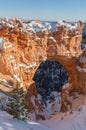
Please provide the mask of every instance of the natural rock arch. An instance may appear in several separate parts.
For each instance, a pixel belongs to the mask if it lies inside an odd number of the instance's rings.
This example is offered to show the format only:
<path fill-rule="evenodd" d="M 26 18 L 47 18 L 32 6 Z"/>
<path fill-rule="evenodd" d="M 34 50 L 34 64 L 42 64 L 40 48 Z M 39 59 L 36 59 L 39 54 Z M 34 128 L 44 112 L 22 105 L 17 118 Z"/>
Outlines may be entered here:
<path fill-rule="evenodd" d="M 82 88 L 84 83 L 84 88 L 86 88 L 85 78 L 83 79 L 80 74 L 82 73 L 78 71 L 77 66 L 79 66 L 79 58 L 82 53 L 80 45 L 81 45 L 82 36 L 82 32 L 83 26 L 82 22 L 75 23 L 75 25 L 71 25 L 65 22 L 59 23 L 61 22 L 56 22 L 52 24 L 50 23 L 43 23 L 40 21 L 33 21 L 23 22 L 19 20 L 14 19 L 7 20 L 5 19 L 0 21 L 0 25 L 2 26 L 0 29 L 0 36 L 3 40 L 3 45 L 0 57 L 1 64 L 0 65 L 0 76 L 1 82 L 4 78 L 7 82 L 11 77 L 14 83 L 17 79 L 24 88 L 25 91 L 29 85 L 29 87 L 30 93 L 28 93 L 31 98 L 31 95 L 36 95 L 36 89 L 34 92 L 34 87 L 30 86 L 30 85 L 33 81 L 32 82 L 32 78 L 40 63 L 44 60 L 48 59 L 57 61 L 61 63 L 67 71 L 68 72 L 70 87 L 68 91 L 72 92 L 73 91 L 77 91 L 84 92 Z M 53 27 L 52 32 L 49 28 L 50 26 Z M 82 81 L 80 83 L 78 82 L 81 77 Z M 41 29 L 39 25 L 43 25 Z M 34 27 L 36 26 L 37 27 L 35 30 Z M 1 86 L 2 91 L 4 91 L 2 87 Z M 31 31 L 31 27 L 32 27 L 32 32 Z M 33 26 L 31 25 L 36 25 L 35 26 Z M 46 24 L 46 29 L 45 27 Z"/>
<path fill-rule="evenodd" d="M 41 102 L 42 102 L 47 106 L 46 104 L 48 103 L 46 102 L 50 100 L 50 102 L 55 100 L 54 94 L 57 95 L 59 94 L 57 93 L 61 93 L 62 89 L 62 87 L 64 84 L 68 84 L 68 76 L 67 72 L 64 68 L 59 62 L 50 60 L 45 60 L 47 61 L 43 61 L 39 66 L 35 74 L 34 75 L 33 79 L 36 85 L 37 94 L 41 97 L 40 100 L 41 98 Z"/>
<path fill-rule="evenodd" d="M 40 63 L 40 62 L 44 60 L 44 58 L 47 59 L 57 61 L 61 63 L 67 71 L 68 72 L 69 82 L 71 86 L 70 90 L 74 90 L 79 91 L 77 90 L 76 90 L 78 85 L 78 70 L 76 68 L 78 65 L 78 59 L 79 57 L 82 53 L 81 48 L 82 32 L 83 24 L 80 22 L 79 21 L 77 28 L 74 30 L 69 30 L 65 27 L 59 27 L 59 31 L 54 33 L 54 35 L 53 33 L 55 39 L 50 38 L 50 40 L 47 36 L 47 41 L 45 42 L 44 40 L 45 44 L 45 48 L 43 48 L 44 44 L 43 47 L 41 44 L 41 48 L 45 49 L 45 51 L 43 50 L 41 50 L 42 53 L 43 51 L 45 55 L 44 56 L 46 57 L 39 56 L 39 65 Z M 54 40 L 56 39 L 57 41 Z"/>
<path fill-rule="evenodd" d="M 43 92 L 44 89 L 44 93 L 46 92 L 47 95 L 50 95 L 51 92 L 54 91 L 61 92 L 62 90 L 62 86 L 67 83 L 68 83 L 68 74 L 66 70 L 64 68 L 59 62 L 50 60 L 45 60 L 47 61 L 43 61 L 39 66 L 37 70 L 34 75 L 33 80 L 35 81 L 37 90 L 38 90 L 38 94 L 39 93 L 41 88 Z M 49 94 L 47 94 L 48 91 Z"/>

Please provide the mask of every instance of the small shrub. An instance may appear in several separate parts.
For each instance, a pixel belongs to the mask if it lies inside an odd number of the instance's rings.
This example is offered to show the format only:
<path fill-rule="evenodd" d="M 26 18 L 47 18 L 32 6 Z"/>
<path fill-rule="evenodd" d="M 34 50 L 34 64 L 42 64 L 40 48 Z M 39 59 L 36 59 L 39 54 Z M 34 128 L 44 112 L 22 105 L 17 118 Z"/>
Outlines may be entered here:
<path fill-rule="evenodd" d="M 26 107 L 25 94 L 23 91 L 23 88 L 20 88 L 18 84 L 17 83 L 16 87 L 15 87 L 13 92 L 11 96 L 8 100 L 8 105 L 7 103 L 8 109 L 7 110 L 9 114 L 13 115 L 13 118 L 15 118 L 19 119 L 24 120 L 28 119 L 28 115 L 29 113 Z"/>

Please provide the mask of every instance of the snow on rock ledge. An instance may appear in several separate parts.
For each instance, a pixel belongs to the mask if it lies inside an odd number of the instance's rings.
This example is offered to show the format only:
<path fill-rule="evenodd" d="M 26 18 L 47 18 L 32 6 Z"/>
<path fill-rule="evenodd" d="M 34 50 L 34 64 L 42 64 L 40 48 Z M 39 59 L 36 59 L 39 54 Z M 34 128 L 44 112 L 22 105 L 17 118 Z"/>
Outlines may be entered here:
<path fill-rule="evenodd" d="M 0 50 L 2 50 L 3 46 L 4 38 L 0 38 Z"/>
<path fill-rule="evenodd" d="M 81 72 L 85 72 L 86 74 L 86 68 L 82 68 L 79 66 L 77 66 L 77 70 Z"/>
<path fill-rule="evenodd" d="M 72 31 L 76 29 L 78 27 L 78 23 L 70 24 L 64 21 L 59 20 L 56 22 L 46 22 L 37 20 L 33 21 L 35 20 L 31 21 L 33 20 L 29 21 L 26 21 L 18 19 L 13 19 L 3 18 L 5 19 L 1 18 L 0 21 L 0 29 L 2 29 L 4 27 L 9 27 L 13 29 L 16 27 L 19 27 L 20 25 L 20 30 L 25 30 L 26 28 L 26 31 L 30 31 L 34 33 L 37 32 L 41 32 L 39 31 L 44 32 L 49 31 L 54 32 L 58 31 L 58 27 L 62 26 L 65 27 L 66 26 L 68 30 L 72 30 Z"/>

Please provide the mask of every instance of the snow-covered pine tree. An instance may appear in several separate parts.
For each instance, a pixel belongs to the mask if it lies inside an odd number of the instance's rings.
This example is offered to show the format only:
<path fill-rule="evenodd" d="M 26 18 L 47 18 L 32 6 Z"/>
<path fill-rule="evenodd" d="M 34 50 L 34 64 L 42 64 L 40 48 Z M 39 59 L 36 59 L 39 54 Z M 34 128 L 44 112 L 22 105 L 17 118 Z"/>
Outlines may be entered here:
<path fill-rule="evenodd" d="M 8 105 L 7 103 L 8 107 L 8 110 L 7 110 L 9 114 L 13 115 L 13 118 L 16 118 L 22 120 L 27 120 L 28 118 L 29 113 L 26 107 L 25 94 L 23 90 L 23 88 L 19 87 L 19 84 L 17 84 L 16 87 L 15 87 L 13 92 L 11 96 L 8 100 Z"/>

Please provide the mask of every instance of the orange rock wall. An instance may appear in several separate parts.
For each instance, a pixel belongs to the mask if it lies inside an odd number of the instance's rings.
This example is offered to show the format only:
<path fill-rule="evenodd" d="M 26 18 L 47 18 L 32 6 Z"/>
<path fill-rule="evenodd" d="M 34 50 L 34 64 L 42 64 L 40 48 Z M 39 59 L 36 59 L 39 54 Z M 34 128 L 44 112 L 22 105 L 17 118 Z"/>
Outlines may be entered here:
<path fill-rule="evenodd" d="M 11 26 L 6 25 L 1 27 L 0 30 L 0 38 L 4 39 L 3 40 L 3 46 L 1 50 L 0 48 L 0 76 L 1 82 L 3 79 L 5 79 L 9 85 L 9 80 L 13 81 L 11 82 L 16 82 L 16 81 L 20 82 L 21 86 L 23 86 L 25 91 L 26 89 L 27 91 L 27 87 L 33 82 L 32 79 L 35 72 L 37 68 L 41 62 L 47 59 L 55 60 L 60 62 L 68 72 L 69 78 L 70 87 L 70 91 L 77 90 L 77 85 L 78 87 L 79 83 L 78 81 L 81 77 L 80 73 L 76 68 L 78 65 L 79 64 L 77 60 L 80 56 L 82 53 L 80 46 L 81 44 L 82 36 L 82 32 L 83 24 L 80 22 L 77 23 L 77 27 L 72 29 L 68 29 L 70 28 L 66 25 L 66 22 L 64 22 L 64 25 L 57 26 L 57 30 L 53 32 L 47 29 L 46 31 L 40 31 L 33 33 L 29 31 L 26 30 L 25 31 L 23 26 L 24 26 L 22 22 L 18 20 L 10 20 L 10 24 Z M 80 88 L 82 88 L 83 83 L 80 83 Z M 36 22 L 40 23 L 40 21 L 38 21 Z M 83 80 L 84 80 L 85 83 L 85 77 Z"/>

